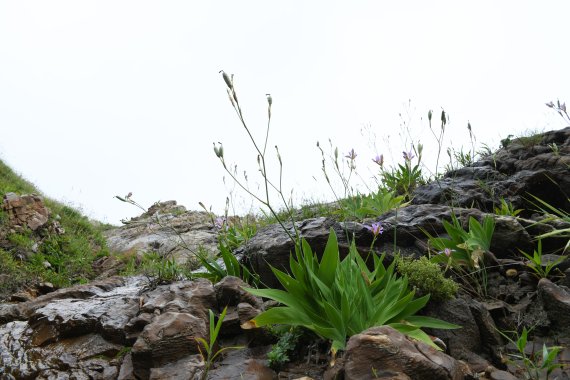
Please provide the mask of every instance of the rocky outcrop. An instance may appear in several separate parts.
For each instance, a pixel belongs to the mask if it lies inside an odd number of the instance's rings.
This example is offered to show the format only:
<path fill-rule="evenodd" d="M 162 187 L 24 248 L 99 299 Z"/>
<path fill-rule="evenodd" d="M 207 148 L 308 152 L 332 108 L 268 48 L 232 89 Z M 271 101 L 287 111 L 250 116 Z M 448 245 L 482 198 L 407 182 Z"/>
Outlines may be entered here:
<path fill-rule="evenodd" d="M 570 189 L 570 127 L 560 130 L 547 132 L 533 141 L 530 137 L 515 139 L 507 146 L 469 166 L 447 172 L 442 179 L 416 189 L 413 199 L 413 204 L 444 204 L 457 207 L 475 207 L 486 212 L 493 212 L 493 208 L 500 204 L 501 197 L 512 203 L 515 208 L 524 210 L 522 215 L 529 217 L 537 207 L 533 195 L 547 201 L 551 206 L 565 210 L 570 209 L 570 203 L 566 189 Z M 553 150 L 554 145 L 558 151 Z"/>
<path fill-rule="evenodd" d="M 9 228 L 16 230 L 20 230 L 26 228 L 35 231 L 46 224 L 49 219 L 49 210 L 44 204 L 42 197 L 36 194 L 17 195 L 17 194 L 10 192 L 4 195 L 2 207 L 7 213 L 9 218 L 8 223 Z"/>
<path fill-rule="evenodd" d="M 72 374 L 78 378 L 112 379 L 117 378 L 129 379 L 168 378 L 175 372 L 185 373 L 186 379 L 193 379 L 192 374 L 200 374 L 204 364 L 199 353 L 196 338 L 208 338 L 208 308 L 217 311 L 228 304 L 218 302 L 213 284 L 206 280 L 184 281 L 161 286 L 151 290 L 145 290 L 145 281 L 141 278 L 121 278 L 115 277 L 94 284 L 77 286 L 57 291 L 20 304 L 3 304 L 0 308 L 2 323 L 0 330 L 0 378 L 36 379 L 59 378 Z M 238 279 L 227 280 L 217 285 L 220 301 L 243 305 L 250 301 L 257 307 L 261 307 L 261 300 L 243 292 L 240 286 L 245 284 Z M 237 306 L 230 306 L 229 311 L 237 315 Z M 222 337 L 232 329 L 223 329 Z"/>
<path fill-rule="evenodd" d="M 386 252 L 387 261 L 393 260 L 395 253 L 417 257 L 427 253 L 427 234 L 441 236 L 445 234 L 442 221 L 456 215 L 465 227 L 470 216 L 480 220 L 491 213 L 501 197 L 526 210 L 518 217 L 493 215 L 496 225 L 486 268 L 479 287 L 481 294 L 469 289 L 455 299 L 430 303 L 420 313 L 460 325 L 461 329 L 449 330 L 425 329 L 446 351 L 439 351 L 413 340 L 386 326 L 372 328 L 350 337 L 345 353 L 339 353 L 332 368 L 329 343 L 312 337 L 297 348 L 295 362 L 278 371 L 268 368 L 268 353 L 275 338 L 265 329 L 241 329 L 270 304 L 244 290 L 247 285 L 236 277 L 226 277 L 215 285 L 204 279 L 181 281 L 149 289 L 141 277 L 112 277 L 88 284 L 54 291 L 38 297 L 19 295 L 12 297 L 12 303 L 0 304 L 0 379 L 39 379 L 73 378 L 112 379 L 198 379 L 206 369 L 196 341 L 209 335 L 209 309 L 217 314 L 227 306 L 218 344 L 244 347 L 220 357 L 207 374 L 209 379 L 273 379 L 277 378 L 348 379 L 511 379 L 521 373 L 517 362 L 505 362 L 516 353 L 499 332 L 535 326 L 528 347 L 536 352 L 542 349 L 542 344 L 563 346 L 561 361 L 569 358 L 570 281 L 561 274 L 570 275 L 568 262 L 559 264 L 550 279 L 539 279 L 525 264 L 519 250 L 532 253 L 538 235 L 570 227 L 566 220 L 542 220 L 531 194 L 566 212 L 570 212 L 566 190 L 570 185 L 569 152 L 570 128 L 544 134 L 537 145 L 529 145 L 527 140 L 516 140 L 495 154 L 471 166 L 453 171 L 437 182 L 418 188 L 412 204 L 374 219 L 357 222 L 345 222 L 323 217 L 297 221 L 297 230 L 317 254 L 322 254 L 332 228 L 338 237 L 341 255 L 345 254 L 352 239 L 362 255 L 369 252 L 373 237 L 367 226 L 374 222 L 382 223 L 384 230 L 371 249 L 377 253 Z M 155 204 L 145 214 L 106 234 L 112 251 L 139 254 L 151 250 L 184 262 L 188 254 L 201 245 L 215 252 L 217 232 L 207 213 L 190 212 L 172 201 Z M 280 226 L 272 225 L 263 228 L 235 253 L 260 277 L 264 286 L 279 287 L 270 267 L 287 270 L 294 245 L 289 236 Z M 544 265 L 567 255 L 562 249 L 568 239 L 543 239 Z M 112 256 L 96 263 L 102 268 L 113 267 Z M 553 376 L 568 378 L 568 370 L 558 370 Z M 286 225 L 292 235 L 292 223 Z"/>
<path fill-rule="evenodd" d="M 538 282 L 538 294 L 548 317 L 552 325 L 553 330 L 556 331 L 557 335 L 567 338 L 570 338 L 570 289 L 564 286 L 559 286 L 548 279 L 544 278 Z"/>
<path fill-rule="evenodd" d="M 175 201 L 158 202 L 140 216 L 127 221 L 122 227 L 110 230 L 105 233 L 109 250 L 116 253 L 129 253 L 140 255 L 146 252 L 155 252 L 164 257 L 174 257 L 178 263 L 194 260 L 194 252 L 201 247 L 207 250 L 213 254 L 217 253 L 217 231 L 212 223 L 211 218 L 206 212 L 188 211 L 181 205 L 177 205 Z"/>
<path fill-rule="evenodd" d="M 368 223 L 338 222 L 330 218 L 317 218 L 296 222 L 301 237 L 305 238 L 317 254 L 321 254 L 324 250 L 331 228 L 338 237 L 341 252 L 346 252 L 348 248 L 347 237 L 354 238 L 358 249 L 363 255 L 368 253 L 373 237 L 367 226 L 373 222 L 380 222 L 384 228 L 383 234 L 377 238 L 374 248 L 375 252 L 387 252 L 390 262 L 395 250 L 402 255 L 418 257 L 426 253 L 427 237 L 424 230 L 434 236 L 445 235 L 442 220 L 450 220 L 453 213 L 467 226 L 469 217 L 473 216 L 480 221 L 487 214 L 475 209 L 452 208 L 451 206 L 426 204 L 428 205 L 412 205 L 387 213 Z M 260 277 L 262 282 L 272 287 L 280 286 L 271 271 L 270 265 L 283 270 L 289 267 L 289 254 L 294 251 L 294 244 L 280 226 L 270 225 L 260 230 L 238 253 L 243 254 L 244 260 Z M 536 224 L 532 221 L 508 216 L 499 216 L 488 214 L 494 217 L 496 233 L 492 241 L 491 250 L 497 258 L 515 257 L 520 255 L 519 250 L 528 251 L 533 247 L 532 236 L 527 232 L 527 227 Z M 285 224 L 292 230 L 292 223 Z"/>

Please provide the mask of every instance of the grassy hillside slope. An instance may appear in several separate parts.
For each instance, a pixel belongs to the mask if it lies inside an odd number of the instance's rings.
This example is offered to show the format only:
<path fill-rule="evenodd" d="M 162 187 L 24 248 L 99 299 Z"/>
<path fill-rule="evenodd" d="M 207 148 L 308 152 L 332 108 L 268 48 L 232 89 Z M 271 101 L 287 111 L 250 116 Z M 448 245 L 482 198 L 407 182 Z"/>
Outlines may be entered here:
<path fill-rule="evenodd" d="M 36 231 L 27 230 L 15 231 L 8 226 L 8 214 L 0 207 L 0 299 L 3 299 L 14 292 L 41 282 L 47 281 L 58 287 L 68 286 L 72 284 L 85 282 L 94 277 L 92 265 L 97 258 L 108 255 L 106 244 L 101 232 L 106 226 L 93 224 L 89 219 L 73 208 L 45 197 L 43 202 L 51 212 L 47 226 L 57 222 L 64 230 L 64 234 L 59 234 L 47 228 L 41 228 Z M 6 193 L 11 192 L 18 194 L 42 194 L 35 186 L 21 177 L 0 160 L 0 203 Z"/>

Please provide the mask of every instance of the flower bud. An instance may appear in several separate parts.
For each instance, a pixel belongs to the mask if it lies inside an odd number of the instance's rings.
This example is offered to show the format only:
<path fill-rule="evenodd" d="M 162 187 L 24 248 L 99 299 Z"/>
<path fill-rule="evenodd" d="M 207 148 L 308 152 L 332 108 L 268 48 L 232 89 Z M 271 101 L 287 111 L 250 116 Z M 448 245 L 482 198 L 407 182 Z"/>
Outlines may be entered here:
<path fill-rule="evenodd" d="M 281 166 L 282 166 L 282 160 L 279 152 L 278 147 L 276 144 L 275 147 L 277 155 L 278 160 Z"/>
<path fill-rule="evenodd" d="M 223 148 L 223 147 L 221 143 L 217 143 L 219 144 L 219 148 L 218 146 L 217 148 L 215 143 L 213 143 L 214 147 L 214 151 L 217 157 L 219 158 L 223 158 L 223 153 L 224 155 Z"/>
<path fill-rule="evenodd" d="M 222 70 L 219 72 L 222 73 L 223 78 L 228 88 L 232 89 L 233 88 L 233 84 L 232 81 L 228 75 Z"/>

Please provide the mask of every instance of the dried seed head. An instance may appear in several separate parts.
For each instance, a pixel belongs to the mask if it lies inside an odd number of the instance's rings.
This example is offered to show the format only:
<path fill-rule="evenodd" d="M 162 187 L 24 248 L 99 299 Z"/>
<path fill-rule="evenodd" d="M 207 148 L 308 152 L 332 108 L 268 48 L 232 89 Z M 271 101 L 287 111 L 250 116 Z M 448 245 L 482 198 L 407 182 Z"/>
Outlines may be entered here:
<path fill-rule="evenodd" d="M 282 160 L 279 152 L 278 147 L 276 144 L 275 147 L 277 155 L 278 160 L 280 164 L 281 166 L 282 164 Z"/>
<path fill-rule="evenodd" d="M 220 73 L 222 73 L 223 78 L 228 88 L 232 89 L 233 88 L 233 84 L 232 81 L 228 75 L 223 71 L 225 70 L 220 70 Z"/>
<path fill-rule="evenodd" d="M 215 155 L 219 158 L 223 158 L 223 153 L 224 155 L 223 148 L 223 147 L 221 143 L 217 143 L 219 144 L 219 147 L 216 147 L 216 143 L 213 143 Z"/>
<path fill-rule="evenodd" d="M 272 98 L 270 94 L 266 94 L 267 99 L 269 107 L 273 106 L 272 105 Z"/>

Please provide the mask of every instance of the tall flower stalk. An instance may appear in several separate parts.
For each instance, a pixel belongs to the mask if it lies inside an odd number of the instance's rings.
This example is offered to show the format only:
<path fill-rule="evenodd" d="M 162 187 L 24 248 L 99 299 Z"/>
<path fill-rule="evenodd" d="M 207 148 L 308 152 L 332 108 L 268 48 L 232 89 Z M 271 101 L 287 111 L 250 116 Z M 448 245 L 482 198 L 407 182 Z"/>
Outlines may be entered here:
<path fill-rule="evenodd" d="M 251 132 L 244 118 L 239 102 L 233 80 L 233 75 L 230 76 L 222 70 L 222 76 L 227 88 L 228 97 L 242 125 L 246 131 L 257 153 L 257 160 L 260 172 L 264 180 L 264 195 L 261 196 L 254 193 L 238 179 L 234 172 L 231 171 L 226 164 L 224 156 L 223 147 L 222 143 L 214 144 L 214 151 L 216 155 L 220 160 L 224 168 L 229 175 L 242 189 L 267 208 L 293 242 L 297 245 L 299 240 L 299 233 L 297 228 L 292 210 L 284 195 L 282 188 L 282 172 L 283 166 L 281 157 L 278 147 L 275 146 L 276 153 L 279 164 L 279 182 L 277 186 L 270 180 L 267 173 L 266 156 L 266 151 L 269 137 L 269 133 L 271 121 L 271 109 L 273 100 L 270 94 L 266 94 L 268 109 L 268 117 L 265 138 L 264 142 L 262 146 L 257 143 Z M 287 228 L 270 201 L 270 188 L 275 190 L 281 199 L 285 208 L 286 212 L 292 223 L 294 234 Z"/>

